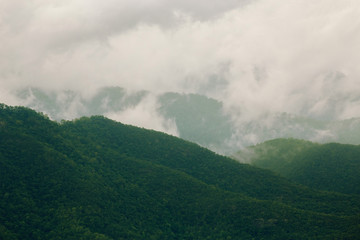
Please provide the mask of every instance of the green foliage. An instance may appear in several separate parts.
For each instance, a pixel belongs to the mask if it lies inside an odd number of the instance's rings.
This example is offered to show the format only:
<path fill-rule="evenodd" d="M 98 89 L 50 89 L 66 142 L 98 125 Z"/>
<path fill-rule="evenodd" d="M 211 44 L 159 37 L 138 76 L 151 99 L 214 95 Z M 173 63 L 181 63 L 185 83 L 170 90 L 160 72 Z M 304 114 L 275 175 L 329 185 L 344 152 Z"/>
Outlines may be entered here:
<path fill-rule="evenodd" d="M 302 140 L 288 139 L 276 139 L 249 148 L 244 151 L 237 153 L 236 158 L 240 159 L 247 159 L 252 165 L 271 170 L 289 179 L 310 187 L 323 190 L 352 194 L 360 194 L 360 146 L 340 144 L 336 143 L 322 144 L 317 144 Z"/>
<path fill-rule="evenodd" d="M 161 133 L 124 125 L 99 116 L 58 123 L 50 121 L 47 117 L 25 108 L 0 105 L 0 239 L 351 239 L 359 237 L 359 197 L 334 193 L 320 192 L 294 184 L 265 170 L 258 169 L 215 154 L 195 144 Z"/>
<path fill-rule="evenodd" d="M 306 149 L 318 145 L 318 144 L 303 140 L 289 138 L 285 139 L 281 138 L 267 141 L 263 143 L 251 146 L 241 151 L 234 154 L 233 158 L 237 159 L 242 162 L 246 162 L 259 167 L 268 169 L 272 170 L 276 172 L 286 172 L 288 167 L 292 165 L 295 157 Z"/>

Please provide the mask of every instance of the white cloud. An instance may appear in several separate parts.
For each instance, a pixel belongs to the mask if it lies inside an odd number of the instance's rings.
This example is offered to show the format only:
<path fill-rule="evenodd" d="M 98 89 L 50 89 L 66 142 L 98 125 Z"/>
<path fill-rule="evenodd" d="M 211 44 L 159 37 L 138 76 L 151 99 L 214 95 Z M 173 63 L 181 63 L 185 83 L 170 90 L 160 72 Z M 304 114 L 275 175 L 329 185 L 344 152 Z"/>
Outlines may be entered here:
<path fill-rule="evenodd" d="M 178 131 L 176 125 L 174 121 L 169 119 L 166 119 L 159 114 L 158 114 L 157 110 L 159 106 L 154 95 L 149 95 L 143 99 L 141 103 L 133 107 L 128 108 L 123 111 L 115 112 L 109 112 L 104 115 L 111 119 L 124 123 L 146 128 L 168 133 L 175 136 L 179 136 Z"/>
<path fill-rule="evenodd" d="M 287 112 L 323 118 L 360 117 L 358 105 L 360 92 L 360 71 L 357 65 L 360 61 L 360 8 L 357 0 L 286 1 L 282 0 L 233 1 L 215 1 L 210 4 L 204 1 L 165 1 L 161 0 L 143 1 L 101 1 L 97 0 L 53 1 L 34 0 L 30 1 L 6 0 L 0 3 L 0 82 L 1 92 L 10 92 L 14 89 L 28 85 L 49 89 L 69 89 L 81 90 L 85 96 L 103 85 L 120 86 L 130 89 L 144 89 L 154 91 L 206 92 L 213 75 L 223 80 L 219 86 L 211 86 L 212 91 L 206 93 L 221 100 L 235 118 L 247 119 L 257 118 L 268 112 Z M 8 94 L 1 97 L 4 102 L 13 101 Z M 338 80 L 334 73 L 343 73 Z M 136 113 L 129 110 L 128 114 L 135 117 Z"/>

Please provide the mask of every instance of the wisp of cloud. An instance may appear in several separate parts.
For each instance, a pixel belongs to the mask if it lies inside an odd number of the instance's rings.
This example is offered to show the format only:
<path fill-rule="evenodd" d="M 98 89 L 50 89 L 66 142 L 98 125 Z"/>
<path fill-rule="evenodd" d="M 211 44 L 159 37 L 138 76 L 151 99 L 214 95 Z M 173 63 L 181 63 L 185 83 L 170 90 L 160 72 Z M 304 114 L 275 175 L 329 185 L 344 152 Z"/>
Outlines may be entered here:
<path fill-rule="evenodd" d="M 357 0 L 287 1 L 283 0 L 225 1 L 216 0 L 211 3 L 204 1 L 155 0 L 149 1 L 108 1 L 92 0 L 54 1 L 31 0 L 26 2 L 18 0 L 3 0 L 0 5 L 0 101 L 10 104 L 22 104 L 14 95 L 19 88 L 36 87 L 49 91 L 69 89 L 81 92 L 83 96 L 92 95 L 102 86 L 120 86 L 129 90 L 147 90 L 155 94 L 170 91 L 206 94 L 223 102 L 227 112 L 232 115 L 236 123 L 260 118 L 272 112 L 284 112 L 322 119 L 342 119 L 360 116 L 360 70 L 358 66 L 360 59 L 360 5 Z M 140 107 L 120 113 L 108 113 L 117 119 L 137 122 L 140 117 L 142 111 L 145 119 L 152 115 Z M 152 125 L 159 129 L 166 129 L 163 119 L 154 116 L 158 121 Z M 171 131 L 176 134 L 175 128 L 170 127 Z"/>

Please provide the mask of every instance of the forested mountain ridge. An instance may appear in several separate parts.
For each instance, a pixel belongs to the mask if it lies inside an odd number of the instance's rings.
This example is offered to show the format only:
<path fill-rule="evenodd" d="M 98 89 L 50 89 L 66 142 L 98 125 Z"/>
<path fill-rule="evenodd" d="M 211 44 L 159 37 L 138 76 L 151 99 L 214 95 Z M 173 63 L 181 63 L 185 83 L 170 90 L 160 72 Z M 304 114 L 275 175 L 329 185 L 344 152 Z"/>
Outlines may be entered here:
<path fill-rule="evenodd" d="M 81 118 L 81 116 L 104 115 L 122 122 L 128 117 L 129 112 L 136 110 L 148 111 L 163 121 L 158 125 L 165 125 L 170 122 L 172 131 L 167 131 L 172 133 L 177 132 L 179 137 L 194 142 L 219 153 L 230 154 L 238 150 L 239 146 L 246 147 L 272 139 L 279 138 L 294 138 L 315 141 L 320 143 L 333 142 L 348 144 L 360 144 L 360 118 L 355 118 L 343 120 L 335 119 L 333 115 L 319 119 L 310 115 L 295 115 L 290 113 L 276 112 L 262 115 L 258 118 L 250 119 L 245 121 L 241 120 L 243 116 L 233 112 L 220 100 L 198 94 L 174 93 L 170 92 L 155 94 L 148 91 L 132 91 L 119 87 L 107 87 L 101 88 L 88 96 L 83 96 L 80 92 L 67 90 L 63 91 L 49 91 L 31 87 L 17 90 L 17 96 L 19 104 L 29 107 L 38 111 L 47 113 L 54 120 Z M 168 126 L 163 126 L 163 130 L 170 130 Z M 149 102 L 153 102 L 153 105 L 149 106 Z M 122 117 L 113 118 L 118 115 Z"/>
<path fill-rule="evenodd" d="M 27 108 L 0 106 L 0 197 L 0 239 L 255 239 L 309 239 L 358 238 L 360 197 L 347 195 L 315 191 L 292 183 L 267 171 L 255 168 L 215 154 L 195 144 L 161 133 L 124 125 L 99 116 L 57 123 Z"/>
<path fill-rule="evenodd" d="M 287 178 L 299 183 L 313 188 L 330 191 L 352 194 L 360 194 L 360 146 L 335 143 L 320 144 L 302 140 L 290 139 L 275 139 L 248 148 L 235 154 L 234 157 L 242 161 L 247 162 L 255 166 L 271 170 Z"/>

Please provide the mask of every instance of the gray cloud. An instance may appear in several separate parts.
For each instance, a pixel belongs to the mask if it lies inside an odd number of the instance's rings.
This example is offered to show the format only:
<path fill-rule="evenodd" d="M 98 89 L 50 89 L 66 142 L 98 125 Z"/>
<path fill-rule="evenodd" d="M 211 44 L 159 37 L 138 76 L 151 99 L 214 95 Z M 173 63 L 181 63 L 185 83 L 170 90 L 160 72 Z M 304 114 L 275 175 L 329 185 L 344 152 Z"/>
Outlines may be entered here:
<path fill-rule="evenodd" d="M 202 0 L 195 3 L 188 1 L 165 1 L 161 0 L 143 1 L 104 1 L 94 0 L 86 1 L 82 0 L 68 1 L 44 1 L 36 0 L 24 2 L 17 0 L 12 1 L 4 0 L 0 12 L 0 23 L 2 27 L 0 34 L 2 41 L 0 49 L 1 76 L 3 81 L 7 81 L 11 86 L 20 84 L 39 85 L 57 88 L 78 81 L 80 86 L 93 78 L 92 84 L 110 77 L 110 82 L 116 82 L 121 76 L 109 73 L 117 62 L 111 62 L 133 57 L 124 54 L 135 54 L 139 57 L 145 57 L 146 52 L 142 54 L 138 53 L 137 49 L 142 50 L 141 45 L 146 45 L 150 48 L 158 42 L 146 43 L 148 38 L 158 41 L 160 36 L 146 36 L 146 34 L 165 34 L 160 31 L 140 33 L 144 39 L 133 44 L 126 42 L 130 36 L 117 44 L 128 44 L 124 48 L 132 50 L 124 53 L 116 50 L 117 46 L 113 44 L 112 38 L 118 38 L 134 31 L 139 32 L 138 25 L 167 27 L 168 31 L 171 32 L 171 26 L 176 27 L 186 19 L 199 20 L 204 20 L 213 18 L 245 1 L 231 0 L 226 2 L 220 1 L 214 1 L 211 5 Z M 95 72 L 102 76 L 96 76 Z"/>
<path fill-rule="evenodd" d="M 175 136 L 179 136 L 175 121 L 170 119 L 166 119 L 158 113 L 159 103 L 158 105 L 156 96 L 152 95 L 149 95 L 143 99 L 139 104 L 133 107 L 128 108 L 123 111 L 113 112 L 109 112 L 105 114 L 105 116 L 112 119 L 123 123 L 128 124 L 139 126 L 146 128 L 164 132 Z"/>
<path fill-rule="evenodd" d="M 320 0 L 315 2 L 270 0 L 244 1 L 214 1 L 210 3 L 203 1 L 166 1 L 162 0 L 140 1 L 101 1 L 97 0 L 37 1 L 4 0 L 0 5 L 0 85 L 1 101 L 13 104 L 17 101 L 10 93 L 20 87 L 33 86 L 51 90 L 62 89 L 73 89 L 82 91 L 83 96 L 94 94 L 99 86 L 120 86 L 132 90 L 146 89 L 155 92 L 173 91 L 186 92 L 200 92 L 223 101 L 228 112 L 239 122 L 261 117 L 268 112 L 286 112 L 320 118 L 341 118 L 360 117 L 360 71 L 358 67 L 360 59 L 360 7 L 357 0 Z"/>

